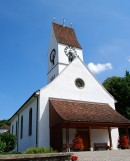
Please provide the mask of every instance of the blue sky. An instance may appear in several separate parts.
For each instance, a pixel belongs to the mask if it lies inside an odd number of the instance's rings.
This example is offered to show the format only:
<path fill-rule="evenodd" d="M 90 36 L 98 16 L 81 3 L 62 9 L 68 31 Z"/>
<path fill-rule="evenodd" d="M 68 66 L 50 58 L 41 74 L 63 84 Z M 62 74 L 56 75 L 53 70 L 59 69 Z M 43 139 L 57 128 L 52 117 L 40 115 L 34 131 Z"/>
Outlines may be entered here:
<path fill-rule="evenodd" d="M 18 109 L 32 94 L 34 92 L 47 84 L 47 56 L 52 22 L 54 17 L 56 18 L 55 22 L 61 24 L 62 24 L 62 18 L 65 18 L 65 25 L 68 26 L 72 23 L 80 43 L 83 49 L 84 57 L 84 61 L 95 75 L 95 77 L 102 83 L 107 77 L 116 76 L 124 76 L 126 70 L 130 69 L 130 0 L 54 0 L 56 1 L 48 0 L 0 0 L 0 72 L 0 120 L 10 118 Z"/>

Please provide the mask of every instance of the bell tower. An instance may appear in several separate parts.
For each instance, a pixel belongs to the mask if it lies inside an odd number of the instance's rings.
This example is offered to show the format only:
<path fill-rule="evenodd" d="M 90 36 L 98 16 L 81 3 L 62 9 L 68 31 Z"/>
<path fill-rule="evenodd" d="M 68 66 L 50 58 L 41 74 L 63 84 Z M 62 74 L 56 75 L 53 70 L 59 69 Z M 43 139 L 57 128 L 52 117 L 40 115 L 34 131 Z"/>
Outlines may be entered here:
<path fill-rule="evenodd" d="M 77 57 L 81 57 L 80 58 L 83 62 L 83 54 L 82 49 L 76 37 L 76 35 L 74 30 L 72 27 L 68 27 L 63 24 L 63 25 L 58 24 L 53 22 L 52 24 L 52 28 L 50 42 L 48 53 L 48 83 L 49 83 L 54 80 L 56 76 L 68 65 Z"/>

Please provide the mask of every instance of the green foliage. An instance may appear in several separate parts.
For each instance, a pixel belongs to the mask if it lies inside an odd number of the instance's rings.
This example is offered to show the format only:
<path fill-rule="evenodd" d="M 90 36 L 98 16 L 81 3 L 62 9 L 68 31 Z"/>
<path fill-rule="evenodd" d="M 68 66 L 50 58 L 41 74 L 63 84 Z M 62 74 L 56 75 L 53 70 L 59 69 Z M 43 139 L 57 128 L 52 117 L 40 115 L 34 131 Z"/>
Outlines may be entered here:
<path fill-rule="evenodd" d="M 26 150 L 26 151 L 22 153 L 27 154 L 32 154 L 45 153 L 53 153 L 57 152 L 50 147 L 45 147 L 47 148 L 43 147 L 32 147 L 27 149 Z"/>
<path fill-rule="evenodd" d="M 9 121 L 4 119 L 5 120 L 0 120 L 0 127 L 4 126 L 2 125 L 6 125 L 10 126 L 10 125 Z"/>
<path fill-rule="evenodd" d="M 104 82 L 103 84 L 104 86 L 108 91 L 115 99 L 117 101 L 116 106 L 116 110 L 121 114 L 127 118 L 130 119 L 130 74 L 127 70 L 126 73 L 124 77 L 118 77 L 114 76 L 110 78 L 107 78 Z"/>
<path fill-rule="evenodd" d="M 8 152 L 14 149 L 16 145 L 16 137 L 8 132 L 7 132 L 0 134 L 0 140 L 4 143 L 5 143 L 6 146 L 5 146 L 3 151 L 6 152 Z"/>
<path fill-rule="evenodd" d="M 45 153 L 56 153 L 57 151 L 50 147 L 45 147 L 47 148 L 44 148 Z"/>
<path fill-rule="evenodd" d="M 2 141 L 1 140 L 0 138 L 0 154 L 3 153 L 4 150 L 6 146 L 6 143 Z"/>

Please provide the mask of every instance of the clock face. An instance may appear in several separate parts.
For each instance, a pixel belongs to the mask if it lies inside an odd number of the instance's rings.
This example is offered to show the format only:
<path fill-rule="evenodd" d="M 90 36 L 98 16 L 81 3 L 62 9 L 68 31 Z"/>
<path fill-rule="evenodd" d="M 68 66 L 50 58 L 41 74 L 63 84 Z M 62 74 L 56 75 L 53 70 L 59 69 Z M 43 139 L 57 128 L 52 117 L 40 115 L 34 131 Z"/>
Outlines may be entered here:
<path fill-rule="evenodd" d="M 66 46 L 64 50 L 64 51 L 66 55 L 69 53 L 73 53 L 76 57 L 76 51 L 74 47 L 70 46 Z"/>
<path fill-rule="evenodd" d="M 55 64 L 54 60 L 56 55 L 56 51 L 57 50 L 53 49 L 50 54 L 50 62 L 54 65 Z"/>
<path fill-rule="evenodd" d="M 75 48 L 71 46 L 66 46 L 64 50 L 65 53 L 68 58 L 69 62 L 72 62 L 77 55 L 76 52 Z"/>

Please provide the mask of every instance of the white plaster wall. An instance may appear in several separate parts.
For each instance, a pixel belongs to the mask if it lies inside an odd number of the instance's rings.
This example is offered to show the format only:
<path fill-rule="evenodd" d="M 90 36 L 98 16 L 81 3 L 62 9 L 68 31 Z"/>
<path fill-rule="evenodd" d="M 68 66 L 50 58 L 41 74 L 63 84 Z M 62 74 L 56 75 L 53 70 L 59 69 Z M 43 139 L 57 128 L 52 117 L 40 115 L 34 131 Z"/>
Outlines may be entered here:
<path fill-rule="evenodd" d="M 58 69 L 60 74 L 62 72 L 67 65 L 63 64 L 59 64 Z"/>
<path fill-rule="evenodd" d="M 117 146 L 118 145 L 119 133 L 118 128 L 112 128 L 111 131 L 112 140 L 113 148 L 114 150 L 118 149 Z"/>
<path fill-rule="evenodd" d="M 33 101 L 28 104 L 24 110 L 20 113 L 19 118 L 19 141 L 18 145 L 19 145 L 18 151 L 23 151 L 27 148 L 29 147 L 36 146 L 36 116 L 37 102 L 36 97 Z M 32 109 L 32 121 L 33 119 L 32 124 L 32 135 L 30 136 L 28 135 L 29 119 L 29 111 L 31 107 Z M 22 140 L 20 137 L 21 125 L 21 117 L 23 114 L 23 136 Z"/>
<path fill-rule="evenodd" d="M 39 130 L 38 145 L 41 146 L 46 146 L 44 147 L 50 146 L 50 136 L 49 121 L 49 101 L 48 103 L 49 98 L 48 100 L 49 96 L 48 93 L 40 92 L 40 102 L 39 117 Z M 53 94 L 53 90 L 52 88 L 52 92 Z"/>
<path fill-rule="evenodd" d="M 92 145 L 94 149 L 94 143 L 108 143 L 108 145 L 110 145 L 109 140 L 109 138 L 108 129 L 93 129 L 91 130 L 92 138 Z"/>
<path fill-rule="evenodd" d="M 18 128 L 18 115 L 16 115 L 14 119 L 13 122 L 11 122 L 11 126 L 10 126 L 11 128 L 10 128 L 10 133 L 14 135 L 17 137 L 16 135 L 16 122 L 17 122 L 17 128 Z M 14 151 L 17 151 L 17 146 L 15 147 Z M 13 133 L 12 133 L 12 127 L 13 127 Z M 17 131 L 17 134 L 18 134 L 18 131 Z M 18 142 L 18 140 L 17 141 Z M 17 129 L 18 130 L 18 129 Z M 18 138 L 17 138 L 18 139 Z"/>
<path fill-rule="evenodd" d="M 15 116 L 12 122 L 11 123 L 11 127 L 10 125 L 11 129 L 10 127 L 10 133 L 11 133 L 14 134 L 16 134 L 16 121 L 18 121 L 18 115 L 15 115 Z M 12 133 L 12 125 L 13 127 L 13 133 Z"/>
<path fill-rule="evenodd" d="M 51 78 L 54 77 L 54 74 L 56 78 L 57 77 L 59 73 L 58 65 L 59 67 L 58 63 L 54 68 L 55 69 L 51 70 L 52 71 L 48 73 L 48 83 L 52 82 L 51 81 Z"/>
<path fill-rule="evenodd" d="M 95 143 L 108 143 L 109 147 L 110 145 L 109 138 L 108 129 L 92 129 L 92 145 Z M 112 147 L 115 151 L 117 148 L 118 141 L 119 135 L 118 128 L 113 128 L 111 129 L 112 143 L 113 147 Z"/>
<path fill-rule="evenodd" d="M 57 50 L 56 51 L 55 61 L 57 64 L 58 60 L 58 44 L 54 34 L 53 27 L 52 29 L 50 38 L 50 42 L 48 52 L 48 72 L 52 69 L 53 65 L 50 61 L 50 54 L 53 49 Z M 54 65 L 55 65 L 55 64 L 54 63 Z"/>
<path fill-rule="evenodd" d="M 58 66 L 57 62 L 58 64 L 58 44 L 54 34 L 53 27 L 51 33 L 49 48 L 48 51 L 48 83 L 52 82 L 51 81 L 52 75 L 54 77 L 55 74 L 55 78 L 59 73 L 59 71 L 57 66 Z M 50 54 L 53 49 L 57 50 L 56 51 L 55 59 L 54 60 L 55 64 L 53 65 L 50 61 Z"/>
<path fill-rule="evenodd" d="M 85 101 L 98 102 L 106 103 L 110 104 L 111 107 L 115 108 L 114 104 L 114 100 L 103 87 L 93 76 L 78 58 L 76 58 L 71 64 L 67 66 L 57 78 L 48 86 L 44 90 L 48 96 L 53 97 L 61 98 L 65 99 L 69 99 Z M 77 88 L 75 85 L 75 80 L 76 78 L 80 78 L 84 80 L 85 84 L 85 87 L 82 89 Z"/>
<path fill-rule="evenodd" d="M 49 120 L 49 105 L 48 103 L 49 97 L 67 99 L 77 100 L 84 101 L 108 103 L 111 107 L 115 108 L 114 104 L 114 100 L 102 86 L 97 81 L 83 64 L 77 57 L 73 62 L 64 69 L 59 76 L 54 79 L 51 83 L 44 88 L 40 90 L 40 102 L 39 121 L 39 146 L 48 146 L 50 145 Z M 82 89 L 77 88 L 75 85 L 75 79 L 77 78 L 81 78 L 83 79 L 85 83 L 85 87 Z"/>

